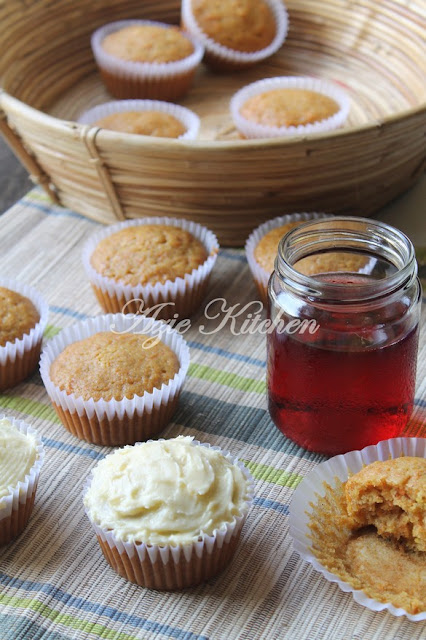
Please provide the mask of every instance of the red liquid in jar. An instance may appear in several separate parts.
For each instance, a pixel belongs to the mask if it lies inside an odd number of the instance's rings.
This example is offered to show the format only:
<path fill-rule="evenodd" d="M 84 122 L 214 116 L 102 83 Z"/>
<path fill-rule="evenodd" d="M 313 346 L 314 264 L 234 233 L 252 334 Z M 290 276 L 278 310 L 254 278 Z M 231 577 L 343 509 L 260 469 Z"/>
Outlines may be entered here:
<path fill-rule="evenodd" d="M 270 414 L 277 427 L 288 437 L 306 449 L 331 455 L 358 449 L 401 434 L 412 412 L 415 383 L 418 336 L 418 326 L 405 336 L 386 346 L 340 350 L 329 343 L 325 344 L 316 339 L 316 334 L 300 336 L 274 332 L 268 338 L 268 385 Z"/>

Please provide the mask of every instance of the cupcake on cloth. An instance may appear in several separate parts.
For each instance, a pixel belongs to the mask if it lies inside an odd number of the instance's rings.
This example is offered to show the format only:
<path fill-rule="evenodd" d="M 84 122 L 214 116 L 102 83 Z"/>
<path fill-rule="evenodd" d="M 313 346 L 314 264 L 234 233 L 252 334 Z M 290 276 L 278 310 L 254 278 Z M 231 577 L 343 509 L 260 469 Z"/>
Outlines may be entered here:
<path fill-rule="evenodd" d="M 22 421 L 2 415 L 0 419 L 0 546 L 8 543 L 22 532 L 27 524 L 33 509 L 39 476 L 44 457 L 44 450 L 40 439 L 35 430 Z"/>
<path fill-rule="evenodd" d="M 8 278 L 0 278 L 0 390 L 5 390 L 21 382 L 31 374 L 38 365 L 44 330 L 47 324 L 48 310 L 47 304 L 35 289 Z"/>
<path fill-rule="evenodd" d="M 330 131 L 342 126 L 346 120 L 350 109 L 349 100 L 345 92 L 333 83 L 319 79 L 306 77 L 275 77 L 261 80 L 246 86 L 237 92 L 231 100 L 230 109 L 235 126 L 244 138 L 268 138 L 284 136 L 302 136 Z"/>
<path fill-rule="evenodd" d="M 200 121 L 197 115 L 189 109 L 171 103 L 152 100 L 124 100 L 120 101 L 113 101 L 99 105 L 83 113 L 78 119 L 78 123 L 96 126 L 106 129 L 125 133 L 172 138 L 183 140 L 196 139 L 199 129 Z"/>
<path fill-rule="evenodd" d="M 279 0 L 183 0 L 181 7 L 181 20 L 184 28 L 200 41 L 205 48 L 205 62 L 213 67 L 231 70 L 250 66 L 273 55 L 282 45 L 287 35 L 288 27 L 288 15 L 283 3 Z"/>
<path fill-rule="evenodd" d="M 191 86 L 196 69 L 204 54 L 203 46 L 190 35 L 183 32 L 176 27 L 164 23 L 142 20 L 125 20 L 107 24 L 95 31 L 91 39 L 92 50 L 103 80 L 110 93 L 117 98 L 146 98 L 162 100 L 175 100 L 185 94 Z"/>
<path fill-rule="evenodd" d="M 305 222 L 310 220 L 329 217 L 329 214 L 319 213 L 296 213 L 280 216 L 262 224 L 251 233 L 246 242 L 245 249 L 246 257 L 256 285 L 262 301 L 266 303 L 268 295 L 267 291 L 269 279 L 274 269 L 274 265 L 277 254 L 279 242 L 284 235 L 292 229 L 299 226 Z M 308 276 L 309 263 L 304 273 Z M 309 261 L 309 258 L 303 259 Z"/>
<path fill-rule="evenodd" d="M 104 310 L 110 312 L 141 313 L 162 319 L 177 317 L 188 317 L 196 311 L 206 293 L 211 272 L 215 263 L 219 247 L 216 236 L 205 227 L 185 220 L 160 217 L 149 217 L 124 222 L 106 228 L 90 237 L 83 251 L 83 264 L 98 300 Z"/>
<path fill-rule="evenodd" d="M 106 560 L 118 574 L 139 585 L 154 589 L 174 590 L 196 585 L 215 576 L 228 565 L 236 549 L 245 519 L 253 498 L 253 482 L 248 470 L 230 454 L 215 447 L 195 441 L 190 437 L 179 436 L 175 439 L 150 441 L 114 451 L 99 462 L 93 470 L 84 491 L 84 505 Z"/>
<path fill-rule="evenodd" d="M 166 324 L 147 317 L 116 314 L 95 317 L 78 323 L 64 330 L 48 342 L 42 353 L 40 364 L 40 373 L 53 406 L 65 427 L 76 437 L 98 445 L 117 446 L 147 439 L 162 430 L 172 418 L 189 365 L 189 350 L 183 338 Z"/>

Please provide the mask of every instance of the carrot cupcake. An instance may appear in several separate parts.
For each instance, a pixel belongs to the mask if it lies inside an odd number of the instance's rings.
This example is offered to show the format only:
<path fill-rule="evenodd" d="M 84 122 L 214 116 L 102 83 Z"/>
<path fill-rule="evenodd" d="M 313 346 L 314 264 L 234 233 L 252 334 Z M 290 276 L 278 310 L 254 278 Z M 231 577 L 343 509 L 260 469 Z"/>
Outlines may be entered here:
<path fill-rule="evenodd" d="M 22 532 L 27 524 L 33 509 L 39 476 L 44 457 L 44 450 L 40 439 L 35 431 L 24 422 L 2 415 L 0 419 L 0 546 L 8 543 Z"/>
<path fill-rule="evenodd" d="M 97 317 L 78 323 L 63 331 L 47 343 L 40 360 L 40 372 L 53 406 L 65 427 L 74 435 L 91 443 L 108 446 L 116 446 L 144 440 L 159 432 L 170 420 L 175 410 L 189 364 L 189 350 L 183 338 L 166 324 L 143 317 L 134 318 L 130 315 L 112 314 Z"/>
<path fill-rule="evenodd" d="M 206 292 L 211 271 L 215 263 L 219 247 L 215 235 L 204 227 L 184 220 L 165 218 L 144 218 L 117 224 L 103 230 L 90 238 L 83 252 L 83 264 L 98 300 L 104 310 L 109 312 L 142 313 L 163 319 L 178 317 L 188 317 L 197 310 Z"/>
<path fill-rule="evenodd" d="M 78 122 L 120 132 L 158 137 L 176 138 L 182 140 L 196 139 L 200 123 L 198 116 L 188 109 L 171 103 L 151 100 L 123 100 L 105 103 L 97 106 L 85 112 L 79 117 Z"/>
<path fill-rule="evenodd" d="M 164 23 L 140 20 L 125 20 L 108 24 L 95 31 L 91 40 L 93 53 L 105 84 L 110 93 L 117 98 L 148 98 L 162 100 L 175 100 L 187 92 L 192 83 L 196 69 L 203 56 L 204 50 L 200 43 L 191 36 L 184 33 L 176 27 Z"/>
<path fill-rule="evenodd" d="M 21 284 L 14 280 L 2 278 L 0 282 L 0 390 L 7 389 L 21 382 L 31 374 L 37 366 L 39 359 L 43 333 L 47 323 L 48 308 L 46 303 L 35 289 Z"/>
<path fill-rule="evenodd" d="M 235 551 L 248 510 L 252 501 L 253 485 L 251 477 L 246 468 L 228 453 L 195 441 L 190 437 L 179 436 L 169 440 L 150 441 L 114 451 L 96 465 L 84 491 L 84 501 L 86 512 L 93 527 L 105 558 L 115 571 L 128 580 L 148 588 L 174 590 L 196 585 L 215 576 L 228 565 Z"/>
<path fill-rule="evenodd" d="M 272 55 L 281 47 L 286 37 L 288 28 L 288 18 L 286 10 L 281 0 L 183 0 L 181 7 L 181 19 L 185 29 L 196 37 L 205 47 L 205 61 L 213 67 L 221 69 L 234 69 L 250 66 Z"/>
<path fill-rule="evenodd" d="M 349 113 L 349 100 L 345 93 L 337 86 L 329 82 L 313 78 L 295 77 L 277 77 L 258 81 L 246 86 L 234 95 L 230 103 L 231 114 L 237 129 L 244 138 L 262 138 L 313 134 L 333 130 L 343 125 Z"/>

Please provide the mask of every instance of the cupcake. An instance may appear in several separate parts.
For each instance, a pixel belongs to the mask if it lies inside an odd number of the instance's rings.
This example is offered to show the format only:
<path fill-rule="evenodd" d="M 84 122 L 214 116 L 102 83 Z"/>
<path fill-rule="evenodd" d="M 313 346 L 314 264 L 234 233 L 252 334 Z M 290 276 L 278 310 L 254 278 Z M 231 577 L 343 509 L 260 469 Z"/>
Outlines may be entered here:
<path fill-rule="evenodd" d="M 85 112 L 79 117 L 78 122 L 91 125 L 110 130 L 126 133 L 159 137 L 176 138 L 181 140 L 196 139 L 200 123 L 198 116 L 188 109 L 171 103 L 149 100 L 123 100 L 115 101 L 99 105 Z"/>
<path fill-rule="evenodd" d="M 169 440 L 150 441 L 114 451 L 99 462 L 93 470 L 84 492 L 84 505 L 106 560 L 118 574 L 132 582 L 148 588 L 174 590 L 196 585 L 215 576 L 228 565 L 236 549 L 244 522 L 252 500 L 253 486 L 251 477 L 246 468 L 227 452 L 195 441 L 190 437 L 179 436 Z"/>
<path fill-rule="evenodd" d="M 125 20 L 108 24 L 95 31 L 91 40 L 93 53 L 105 84 L 110 93 L 117 98 L 147 98 L 173 101 L 185 94 L 191 86 L 196 69 L 204 53 L 203 48 L 199 42 L 176 27 L 158 22 L 139 20 Z"/>
<path fill-rule="evenodd" d="M 16 385 L 29 376 L 36 369 L 39 359 L 43 333 L 47 323 L 48 307 L 37 291 L 32 288 L 9 279 L 1 278 L 0 283 L 0 391 Z"/>
<path fill-rule="evenodd" d="M 25 422 L 1 416 L 0 421 L 0 546 L 8 543 L 22 532 L 27 524 L 33 509 L 39 476 L 44 457 L 43 446 L 36 432 Z"/>
<path fill-rule="evenodd" d="M 176 408 L 189 363 L 189 350 L 183 338 L 166 324 L 143 317 L 134 318 L 129 315 L 117 314 L 100 316 L 78 323 L 63 331 L 48 342 L 42 353 L 40 364 L 41 376 L 53 406 L 64 426 L 76 437 L 98 445 L 117 446 L 147 439 L 162 430 L 169 422 Z"/>
<path fill-rule="evenodd" d="M 330 131 L 343 125 L 349 113 L 349 100 L 345 93 L 335 85 L 320 79 L 300 77 L 276 77 L 258 81 L 244 87 L 233 96 L 230 106 L 232 118 L 237 129 L 244 138 L 268 138 L 286 136 L 305 135 Z"/>
<path fill-rule="evenodd" d="M 231 70 L 250 66 L 271 56 L 281 47 L 286 37 L 288 28 L 288 19 L 286 10 L 281 0 L 183 0 L 181 7 L 181 20 L 184 28 L 202 43 L 205 48 L 205 62 L 216 69 Z"/>
<path fill-rule="evenodd" d="M 204 227 L 185 220 L 155 217 L 123 222 L 102 230 L 90 238 L 83 251 L 83 264 L 98 300 L 104 310 L 109 312 L 140 313 L 163 319 L 189 316 L 197 310 L 206 292 L 211 271 L 215 263 L 219 247 L 216 236 Z"/>
<path fill-rule="evenodd" d="M 247 240 L 245 247 L 246 257 L 256 285 L 262 301 L 266 303 L 268 295 L 267 290 L 269 278 L 273 271 L 279 243 L 281 239 L 287 232 L 309 220 L 325 217 L 329 217 L 327 214 L 317 213 L 296 213 L 278 217 L 263 224 L 253 231 Z M 309 257 L 305 259 L 309 261 Z"/>

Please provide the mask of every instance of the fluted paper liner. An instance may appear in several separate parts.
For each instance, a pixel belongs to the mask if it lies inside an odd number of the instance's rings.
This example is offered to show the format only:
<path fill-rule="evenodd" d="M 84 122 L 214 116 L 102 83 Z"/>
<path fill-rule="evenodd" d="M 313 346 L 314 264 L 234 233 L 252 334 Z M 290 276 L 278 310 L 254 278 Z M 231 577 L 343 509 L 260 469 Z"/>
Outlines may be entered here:
<path fill-rule="evenodd" d="M 172 103 L 155 100 L 121 100 L 104 103 L 96 106 L 86 111 L 78 117 L 78 122 L 82 124 L 94 124 L 100 119 L 116 113 L 152 111 L 165 113 L 174 117 L 178 120 L 186 127 L 186 131 L 176 138 L 180 140 L 191 140 L 197 137 L 200 125 L 200 121 L 197 115 L 192 111 L 184 107 Z"/>
<path fill-rule="evenodd" d="M 288 14 L 286 8 L 281 0 L 265 0 L 275 19 L 276 29 L 275 35 L 271 43 L 264 48 L 253 52 L 246 52 L 234 50 L 221 44 L 210 37 L 204 32 L 198 23 L 192 11 L 191 0 L 182 0 L 181 7 L 181 21 L 184 28 L 196 38 L 205 47 L 205 52 L 204 61 L 212 66 L 224 69 L 236 69 L 251 66 L 273 55 L 283 44 L 287 36 L 289 24 Z"/>
<path fill-rule="evenodd" d="M 227 451 L 223 451 L 218 447 L 196 441 L 193 441 L 193 446 L 203 446 L 218 450 L 234 464 L 238 465 L 243 472 L 247 482 L 247 490 L 245 502 L 240 514 L 231 521 L 223 523 L 220 529 L 215 529 L 211 535 L 204 534 L 201 530 L 198 540 L 189 544 L 167 545 L 146 544 L 142 542 L 128 542 L 118 539 L 112 530 L 106 530 L 93 521 L 88 511 L 86 513 L 95 532 L 105 559 L 118 574 L 132 582 L 144 587 L 160 590 L 174 590 L 194 586 L 215 576 L 227 566 L 235 552 L 246 517 L 253 500 L 253 479 L 247 468 Z M 83 497 L 90 486 L 91 475 L 84 488 Z"/>
<path fill-rule="evenodd" d="M 192 44 L 195 50 L 188 56 L 180 60 L 164 63 L 141 62 L 124 60 L 109 54 L 102 48 L 102 41 L 108 35 L 123 28 L 134 25 L 150 25 L 168 28 L 176 28 L 171 25 L 159 22 L 144 20 L 123 20 L 107 24 L 95 31 L 92 36 L 91 43 L 94 56 L 100 70 L 103 80 L 111 94 L 117 98 L 146 98 L 162 100 L 175 100 L 187 92 L 191 85 L 196 69 L 204 54 L 204 49 L 200 42 L 188 33 L 182 33 Z"/>
<path fill-rule="evenodd" d="M 52 404 L 63 424 L 73 435 L 90 443 L 107 446 L 116 446 L 135 443 L 136 441 L 145 440 L 162 430 L 170 421 L 176 408 L 189 365 L 189 350 L 183 337 L 165 323 L 141 316 L 118 314 L 107 314 L 79 322 L 64 330 L 48 342 L 42 352 L 40 363 L 40 373 Z M 128 331 L 158 337 L 177 354 L 180 364 L 179 370 L 168 383 L 131 399 L 115 400 L 84 400 L 72 393 L 68 394 L 53 383 L 50 377 L 50 367 L 58 355 L 70 344 L 88 337 L 96 333 L 111 330 L 119 332 Z"/>
<path fill-rule="evenodd" d="M 306 77 L 290 77 L 284 76 L 264 79 L 245 86 L 232 97 L 230 104 L 231 115 L 238 131 L 246 138 L 272 138 L 284 136 L 302 136 L 321 133 L 336 129 L 343 125 L 347 118 L 350 108 L 349 98 L 343 90 L 335 84 L 321 79 Z M 247 119 L 240 114 L 240 109 L 248 99 L 268 91 L 287 88 L 292 89 L 302 89 L 316 92 L 330 97 L 338 104 L 339 110 L 330 117 L 310 124 L 285 127 L 276 127 L 263 125 Z"/>
<path fill-rule="evenodd" d="M 388 610 L 392 615 L 399 616 L 405 615 L 411 621 L 426 620 L 426 612 L 411 614 L 391 604 L 377 601 L 369 597 L 362 590 L 357 590 L 324 567 L 314 555 L 311 547 L 309 523 L 312 510 L 312 503 L 316 503 L 325 493 L 324 483 L 334 486 L 337 477 L 341 482 L 345 482 L 349 476 L 358 472 L 366 465 L 379 460 L 386 460 L 403 456 L 426 457 L 426 438 L 418 438 L 400 437 L 379 442 L 377 445 L 371 445 L 361 450 L 352 451 L 342 455 L 338 455 L 318 465 L 298 486 L 294 493 L 290 508 L 290 534 L 293 540 L 293 545 L 295 549 L 304 560 L 312 564 L 313 568 L 321 573 L 331 582 L 336 582 L 342 591 L 351 593 L 355 601 L 373 611 Z"/>
<path fill-rule="evenodd" d="M 21 433 L 30 434 L 36 438 L 36 459 L 33 466 L 23 480 L 18 482 L 16 486 L 12 487 L 8 487 L 9 493 L 0 499 L 0 546 L 4 545 L 8 543 L 22 532 L 26 526 L 32 512 L 40 473 L 44 458 L 44 449 L 40 438 L 36 431 L 25 422 L 6 415 L 1 415 L 0 420 L 7 418 Z"/>
<path fill-rule="evenodd" d="M 7 288 L 20 294 L 30 299 L 38 311 L 40 318 L 33 328 L 26 334 L 12 342 L 7 342 L 5 346 L 0 346 L 0 391 L 17 385 L 30 375 L 37 367 L 39 360 L 43 334 L 47 323 L 48 315 L 48 306 L 40 294 L 34 288 L 9 278 L 0 278 L 0 287 Z"/>
<path fill-rule="evenodd" d="M 297 221 L 304 222 L 317 219 L 330 217 L 330 214 L 320 213 L 305 213 L 299 213 L 289 214 L 277 217 L 262 224 L 253 231 L 248 238 L 245 245 L 245 251 L 247 260 L 261 299 L 265 305 L 268 297 L 268 284 L 271 273 L 269 273 L 255 260 L 254 251 L 263 236 L 273 229 L 279 227 L 288 223 Z"/>
<path fill-rule="evenodd" d="M 206 293 L 211 272 L 215 264 L 219 248 L 216 236 L 206 228 L 196 223 L 181 219 L 162 217 L 148 217 L 134 220 L 130 220 L 107 227 L 90 237 L 83 250 L 82 259 L 85 270 L 100 304 L 105 312 L 143 313 L 152 316 L 158 319 L 172 319 L 176 313 L 181 318 L 189 317 L 198 309 Z M 119 281 L 99 274 L 92 266 L 90 260 L 93 251 L 102 239 L 127 227 L 152 224 L 176 226 L 187 231 L 200 240 L 205 247 L 208 257 L 204 263 L 183 277 L 179 277 L 174 280 L 169 280 L 164 283 L 132 285 L 124 284 Z M 156 305 L 163 305 L 160 309 Z"/>

